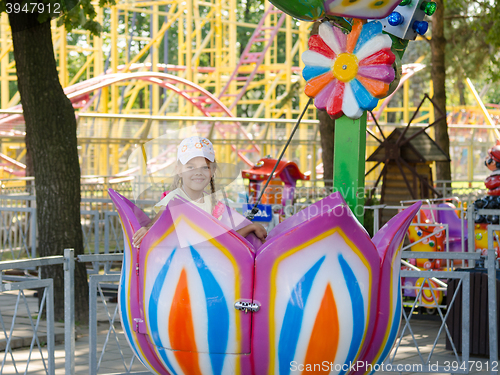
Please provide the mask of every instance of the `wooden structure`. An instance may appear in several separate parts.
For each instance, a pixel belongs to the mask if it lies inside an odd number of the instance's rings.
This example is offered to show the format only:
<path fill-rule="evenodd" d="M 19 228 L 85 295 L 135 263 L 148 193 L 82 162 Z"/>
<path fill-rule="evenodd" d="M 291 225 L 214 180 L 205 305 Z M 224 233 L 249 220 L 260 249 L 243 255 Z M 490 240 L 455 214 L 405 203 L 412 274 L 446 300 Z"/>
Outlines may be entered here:
<path fill-rule="evenodd" d="M 424 132 L 417 133 L 422 129 L 416 128 L 408 128 L 405 133 L 405 128 L 396 128 L 366 161 L 385 163 L 382 173 L 382 184 L 381 203 L 392 205 L 399 205 L 401 200 L 429 198 L 439 194 L 433 187 L 431 163 L 435 161 L 450 161 L 442 149 Z"/>
<path fill-rule="evenodd" d="M 378 139 L 373 133 L 372 135 L 380 144 L 373 154 L 368 157 L 367 161 L 378 163 L 365 174 L 368 174 L 383 162 L 384 166 L 375 184 L 374 190 L 382 179 L 381 199 L 379 203 L 389 205 L 398 205 L 404 200 L 421 199 L 439 197 L 440 193 L 434 189 L 431 166 L 432 162 L 443 162 L 450 161 L 449 157 L 437 143 L 424 131 L 442 119 L 441 118 L 424 128 L 411 127 L 411 120 L 406 127 L 397 128 L 386 138 L 381 130 L 382 140 Z M 386 222 L 390 217 L 394 216 L 394 210 L 383 210 L 382 217 L 382 223 Z M 422 101 L 421 105 L 427 97 L 427 94 Z"/>

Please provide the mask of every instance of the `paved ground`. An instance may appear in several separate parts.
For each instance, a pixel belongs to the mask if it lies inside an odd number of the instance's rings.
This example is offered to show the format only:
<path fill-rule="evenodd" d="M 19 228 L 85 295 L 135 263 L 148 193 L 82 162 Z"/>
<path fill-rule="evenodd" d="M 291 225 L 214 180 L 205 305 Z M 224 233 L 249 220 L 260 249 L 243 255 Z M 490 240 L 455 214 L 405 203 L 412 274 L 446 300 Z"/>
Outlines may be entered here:
<path fill-rule="evenodd" d="M 33 325 L 36 325 L 36 318 L 38 313 L 37 300 L 30 291 L 26 296 L 26 301 L 20 296 L 16 319 L 12 328 L 12 338 L 10 346 L 15 348 L 5 354 L 6 337 L 10 336 L 11 325 L 16 308 L 17 292 L 0 293 L 0 352 L 0 374 L 45 374 L 43 357 L 47 359 L 45 324 L 41 322 L 38 331 L 38 335 L 42 348 L 38 348 L 35 343 L 31 356 L 29 348 L 33 340 L 30 320 L 28 316 L 34 317 Z M 420 355 L 416 348 L 412 338 L 407 329 L 402 339 L 393 363 L 407 365 L 403 370 L 404 374 L 415 373 L 419 368 L 411 366 L 428 361 L 432 365 L 446 366 L 448 360 L 450 367 L 456 359 L 451 351 L 445 350 L 445 330 L 439 336 L 433 354 L 429 360 L 429 354 L 433 348 L 440 325 L 440 321 L 430 320 L 411 319 L 411 327 L 416 341 L 419 347 Z M 100 303 L 98 309 L 98 332 L 97 359 L 100 360 L 98 374 L 108 374 L 125 373 L 129 369 L 134 372 L 146 371 L 144 367 L 137 359 L 132 362 L 132 355 L 123 334 L 117 317 L 114 326 L 116 333 L 111 330 L 104 305 Z M 76 374 L 89 374 L 89 344 L 88 327 L 77 327 L 76 356 L 75 370 Z M 63 323 L 56 323 L 56 349 L 55 354 L 56 374 L 64 374 L 65 357 L 63 339 Z M 478 373 L 481 365 L 483 374 L 486 369 L 486 358 L 471 358 L 473 369 L 472 373 Z M 116 310 L 116 304 L 106 301 L 108 310 L 112 316 Z M 378 372 L 383 375 L 390 372 Z"/>

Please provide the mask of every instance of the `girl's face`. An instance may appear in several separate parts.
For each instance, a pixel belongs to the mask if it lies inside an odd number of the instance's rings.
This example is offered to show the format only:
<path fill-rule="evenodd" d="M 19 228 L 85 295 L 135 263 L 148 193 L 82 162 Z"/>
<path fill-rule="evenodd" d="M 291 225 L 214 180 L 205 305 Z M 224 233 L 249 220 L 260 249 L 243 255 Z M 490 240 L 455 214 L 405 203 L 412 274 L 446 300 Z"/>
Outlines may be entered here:
<path fill-rule="evenodd" d="M 190 189 L 194 191 L 203 191 L 210 182 L 211 175 L 211 171 L 206 158 L 202 157 L 195 157 L 190 160 L 184 165 L 180 164 L 180 171 L 179 175 L 182 179 L 183 185 Z"/>

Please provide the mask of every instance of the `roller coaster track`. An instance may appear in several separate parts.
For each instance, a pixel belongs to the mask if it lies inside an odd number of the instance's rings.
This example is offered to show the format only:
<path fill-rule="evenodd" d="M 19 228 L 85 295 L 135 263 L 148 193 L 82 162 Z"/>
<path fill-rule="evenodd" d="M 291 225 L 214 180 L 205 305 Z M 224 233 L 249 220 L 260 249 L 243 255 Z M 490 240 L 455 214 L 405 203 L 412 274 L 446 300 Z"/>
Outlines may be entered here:
<path fill-rule="evenodd" d="M 185 99 L 200 111 L 205 117 L 211 117 L 209 108 L 218 108 L 217 112 L 229 117 L 235 117 L 229 109 L 215 96 L 206 90 L 192 82 L 176 76 L 159 72 L 155 72 L 139 71 L 141 72 L 106 74 L 72 85 L 63 90 L 72 103 L 75 108 L 80 108 L 81 112 L 76 112 L 76 116 L 88 108 L 97 95 L 90 96 L 93 92 L 116 83 L 131 80 L 139 80 L 146 81 L 172 91 Z M 237 153 L 240 159 L 250 166 L 254 166 L 252 162 L 245 153 L 251 152 L 260 155 L 260 149 L 251 138 L 239 122 L 235 122 L 230 125 L 247 140 L 251 146 L 251 150 L 239 150 L 235 145 L 231 145 L 232 149 Z M 23 120 L 23 116 L 19 114 L 12 114 L 0 116 L 0 131 L 11 132 L 14 125 Z M 219 123 L 215 123 L 216 129 L 222 134 L 227 133 L 226 125 Z M 8 110 L 22 110 L 22 106 L 18 105 Z M 142 64 L 133 67 L 139 69 Z M 186 87 L 183 89 L 178 87 Z"/>

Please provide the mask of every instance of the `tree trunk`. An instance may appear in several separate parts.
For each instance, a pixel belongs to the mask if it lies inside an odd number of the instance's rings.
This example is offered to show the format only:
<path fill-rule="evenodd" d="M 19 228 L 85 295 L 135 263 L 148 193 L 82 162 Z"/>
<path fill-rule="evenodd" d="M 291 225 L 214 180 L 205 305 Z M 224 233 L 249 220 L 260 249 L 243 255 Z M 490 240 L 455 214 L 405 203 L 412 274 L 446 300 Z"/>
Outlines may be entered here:
<path fill-rule="evenodd" d="M 444 34 L 444 4 L 443 0 L 436 0 L 437 9 L 432 18 L 431 58 L 432 64 L 431 77 L 433 82 L 434 94 L 433 99 L 438 107 L 446 114 L 446 93 L 445 84 L 446 80 L 445 63 L 445 54 L 446 40 Z M 449 157 L 449 142 L 448 129 L 446 119 L 444 119 L 435 126 L 435 139 L 437 143 Z M 451 171 L 449 162 L 436 162 L 436 174 L 437 180 L 451 180 Z M 435 109 L 435 117 L 437 118 L 441 116 L 439 112 Z"/>
<path fill-rule="evenodd" d="M 465 106 L 467 103 L 466 104 L 465 90 L 465 86 L 464 82 L 462 78 L 460 78 L 457 82 L 457 87 L 459 94 L 459 103 L 461 106 Z"/>
<path fill-rule="evenodd" d="M 11 26 L 19 90 L 26 124 L 26 147 L 32 158 L 35 179 L 38 232 L 38 255 L 43 256 L 62 255 L 65 248 L 73 248 L 76 254 L 83 254 L 83 240 L 80 219 L 80 170 L 77 149 L 76 124 L 74 110 L 71 103 L 64 93 L 59 81 L 51 36 L 50 22 L 38 23 L 36 14 L 21 13 L 9 13 L 9 19 Z M 75 319 L 84 324 L 88 322 L 88 288 L 86 268 L 83 264 L 76 263 L 75 272 Z M 59 320 L 64 318 L 64 289 L 63 266 L 42 267 L 42 277 L 54 279 L 55 319 Z"/>
<path fill-rule="evenodd" d="M 321 140 L 322 153 L 322 157 L 324 173 L 323 178 L 325 182 L 325 187 L 331 189 L 327 192 L 330 192 L 333 187 L 333 159 L 334 141 L 334 137 L 335 121 L 330 117 L 326 111 L 317 110 L 317 114 L 319 121 L 319 129 Z"/>
<path fill-rule="evenodd" d="M 317 116 L 320 123 L 319 125 L 319 129 L 321 141 L 322 152 L 323 170 L 324 170 L 323 179 L 325 182 L 325 186 L 328 190 L 327 193 L 331 193 L 333 188 L 333 161 L 334 139 L 334 135 L 335 121 L 330 117 L 326 111 L 321 110 L 317 110 Z M 322 22 L 315 22 L 311 30 L 310 36 L 318 34 L 319 26 Z M 312 167 L 316 169 L 316 166 Z"/>

